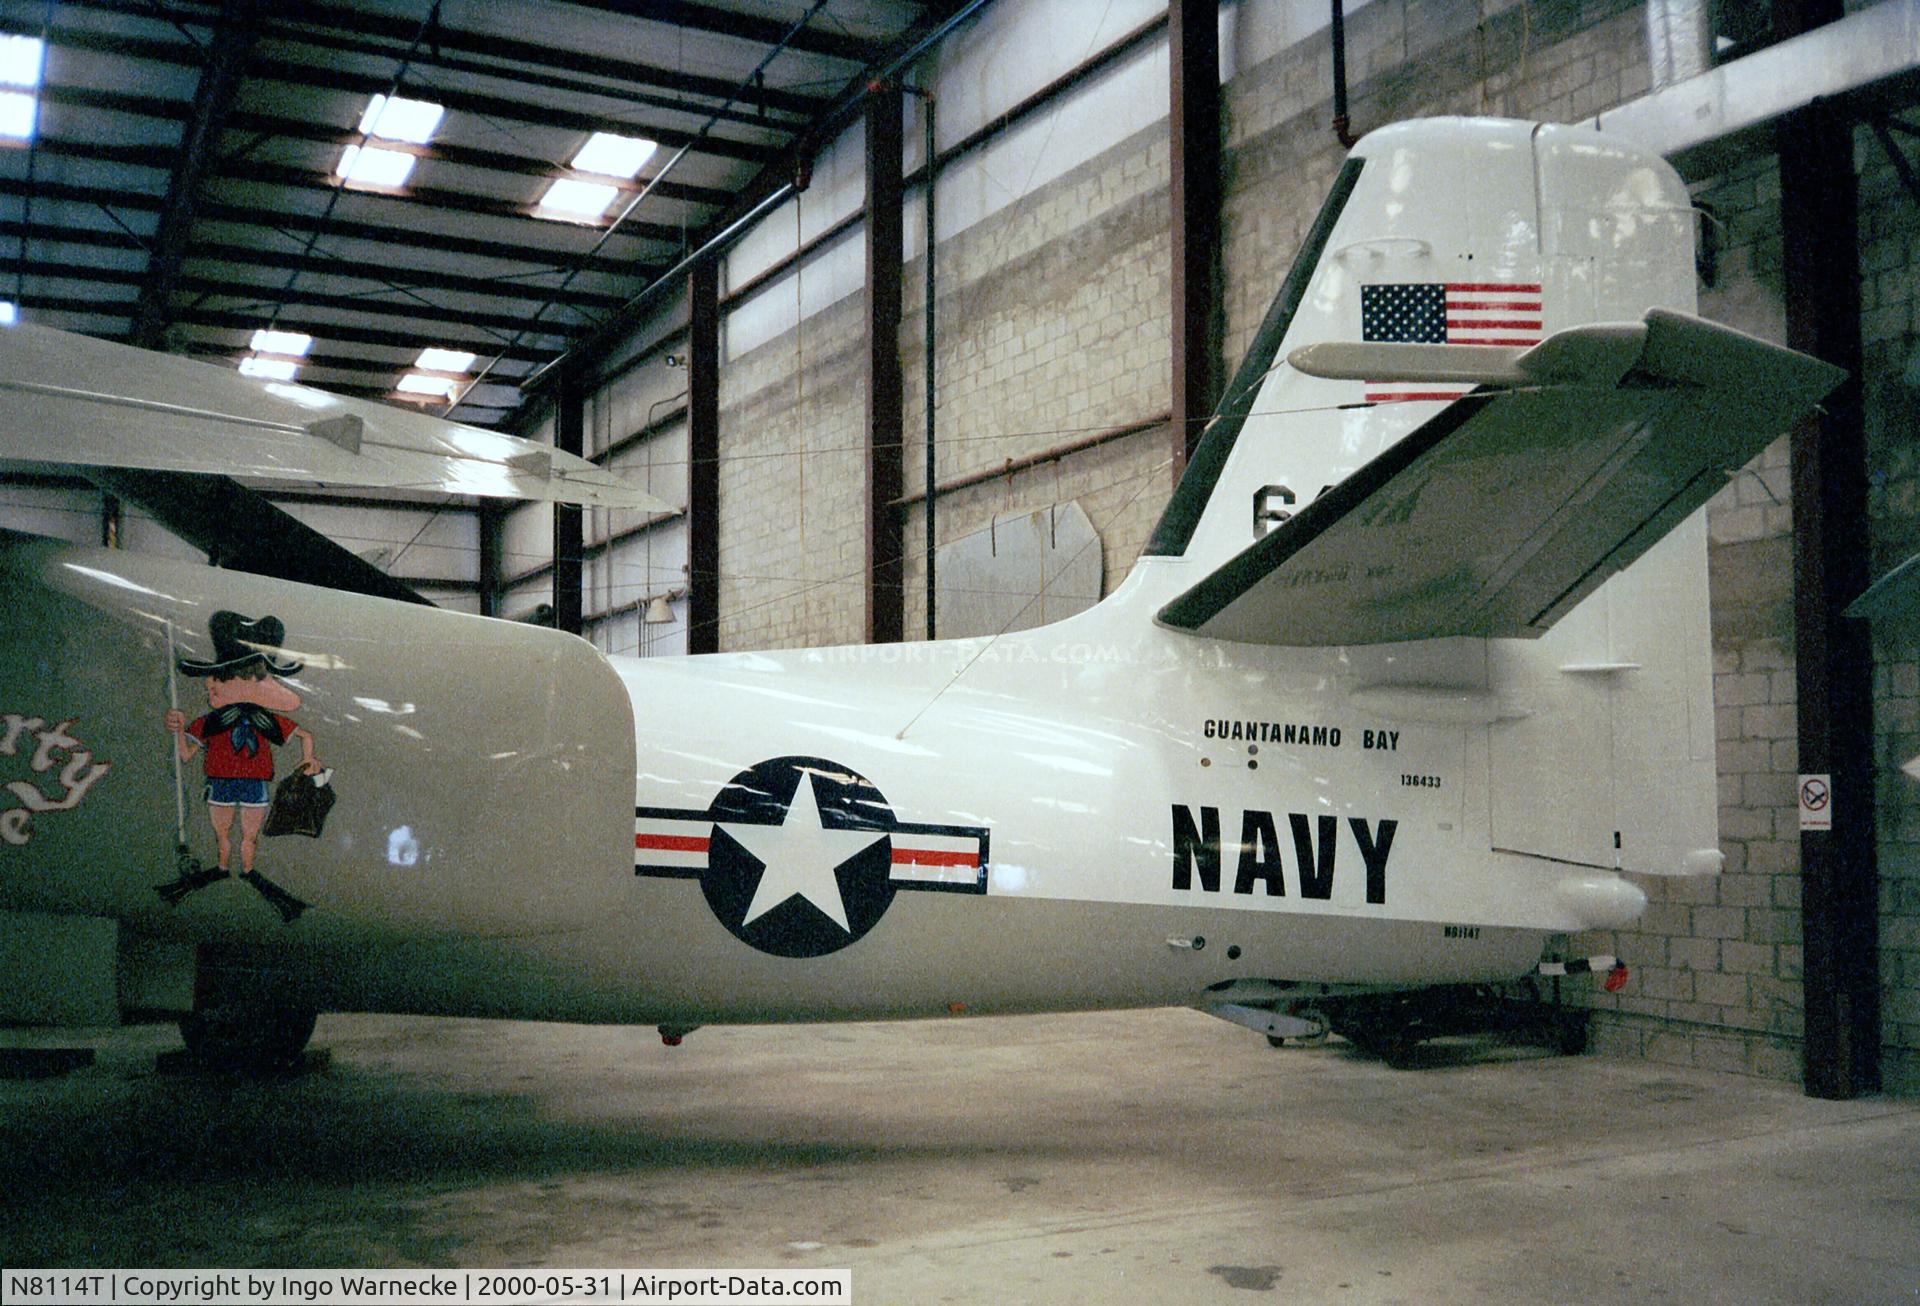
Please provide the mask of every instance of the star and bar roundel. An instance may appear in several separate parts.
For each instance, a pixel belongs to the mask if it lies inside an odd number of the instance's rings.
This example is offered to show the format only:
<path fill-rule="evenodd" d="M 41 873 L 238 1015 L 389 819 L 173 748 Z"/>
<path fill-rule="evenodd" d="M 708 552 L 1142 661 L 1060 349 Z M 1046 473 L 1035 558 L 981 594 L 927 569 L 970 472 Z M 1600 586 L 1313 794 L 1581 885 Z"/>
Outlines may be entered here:
<path fill-rule="evenodd" d="M 697 880 L 715 916 L 735 936 L 764 953 L 797 958 L 824 956 L 856 942 L 875 926 L 900 890 L 985 894 L 987 882 L 988 832 L 985 828 L 902 822 L 873 783 L 841 764 L 819 758 L 791 756 L 766 760 L 732 778 L 705 809 L 636 807 L 636 875 Z"/>

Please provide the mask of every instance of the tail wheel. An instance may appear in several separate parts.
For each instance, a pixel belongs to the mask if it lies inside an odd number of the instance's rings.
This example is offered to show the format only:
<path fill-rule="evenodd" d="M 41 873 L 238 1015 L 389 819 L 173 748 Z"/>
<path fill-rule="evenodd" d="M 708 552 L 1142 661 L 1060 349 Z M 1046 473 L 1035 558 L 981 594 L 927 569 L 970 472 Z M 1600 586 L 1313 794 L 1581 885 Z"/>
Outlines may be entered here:
<path fill-rule="evenodd" d="M 313 1009 L 276 1003 L 228 1001 L 198 1009 L 180 1019 L 179 1027 L 192 1061 L 202 1069 L 234 1073 L 264 1073 L 288 1069 L 298 1062 L 314 1031 L 318 1013 Z"/>

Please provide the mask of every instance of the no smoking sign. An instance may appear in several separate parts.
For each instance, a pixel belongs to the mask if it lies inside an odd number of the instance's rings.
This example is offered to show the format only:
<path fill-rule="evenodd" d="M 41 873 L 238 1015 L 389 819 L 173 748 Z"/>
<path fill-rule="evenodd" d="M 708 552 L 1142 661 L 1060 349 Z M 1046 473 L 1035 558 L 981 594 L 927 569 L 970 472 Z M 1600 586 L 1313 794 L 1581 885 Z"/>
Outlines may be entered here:
<path fill-rule="evenodd" d="M 1798 791 L 1799 827 L 1801 831 L 1824 831 L 1832 829 L 1832 787 L 1830 774 L 1803 774 L 1799 776 Z"/>

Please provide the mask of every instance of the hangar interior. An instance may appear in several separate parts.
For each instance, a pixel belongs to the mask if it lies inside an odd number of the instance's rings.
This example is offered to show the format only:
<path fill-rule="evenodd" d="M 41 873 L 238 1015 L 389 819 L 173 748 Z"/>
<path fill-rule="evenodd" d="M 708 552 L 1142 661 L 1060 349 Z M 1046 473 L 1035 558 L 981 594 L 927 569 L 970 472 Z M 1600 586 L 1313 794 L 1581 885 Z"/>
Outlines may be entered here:
<path fill-rule="evenodd" d="M 612 1031 L 425 1021 L 321 1026 L 355 1064 L 414 1075 L 420 1099 L 324 1083 L 205 1099 L 98 1079 L 9 1107 L 26 1183 L 6 1240 L 72 1263 L 446 1263 L 725 1254 L 849 1259 L 940 1216 L 928 1186 L 952 1190 L 1009 1226 L 927 1237 L 864 1282 L 907 1294 L 926 1274 L 1006 1273 L 1037 1296 L 1071 1264 L 1131 1300 L 1284 1286 L 1325 1296 L 1352 1287 L 1350 1229 L 1377 1218 L 1464 1247 L 1478 1218 L 1522 1228 L 1559 1197 L 1542 1140 L 1586 1129 L 1601 1210 L 1574 1263 L 1524 1238 L 1473 1269 L 1383 1255 L 1373 1296 L 1567 1295 L 1567 1274 L 1706 1297 L 1736 1282 L 1777 1300 L 1872 1299 L 1911 1271 L 1897 1205 L 1864 1222 L 1839 1177 L 1894 1192 L 1905 1117 L 1854 1113 L 1845 1139 L 1774 1085 L 1836 1100 L 1920 1092 L 1920 780 L 1920 621 L 1840 615 L 1869 584 L 1920 550 L 1920 6 L 1909 0 L 1206 0 L 714 0 L 653 6 L 609 0 L 353 0 L 279 8 L 246 0 L 0 0 L 0 314 L 434 413 L 578 452 L 671 504 L 658 514 L 158 473 L 53 471 L 0 458 L 0 528 L 303 579 L 576 632 L 607 653 L 652 657 L 998 634 L 1080 612 L 1125 579 L 1356 135 L 1416 116 L 1487 115 L 1602 126 L 1668 156 L 1697 201 L 1702 315 L 1846 365 L 1858 382 L 1728 482 L 1707 508 L 1722 874 L 1646 881 L 1651 904 L 1633 930 L 1565 940 L 1569 954 L 1617 953 L 1633 970 L 1623 992 L 1568 985 L 1593 1010 L 1591 1079 L 1569 1060 L 1514 1088 L 1507 1064 L 1459 1067 L 1421 1107 L 1322 1048 L 1311 1084 L 1213 1051 L 1246 1032 L 1151 1017 L 1035 1018 L 1001 1051 L 989 1025 L 833 1031 L 820 1044 L 860 1069 L 823 1077 L 777 1029 L 725 1033 L 761 1086 L 745 1096 L 720 1055 L 641 1069 Z M 122 945 L 110 920 L 0 915 L 0 1018 L 28 1043 L 188 1001 L 192 979 Z M 1282 1222 L 1301 1258 L 1271 1265 L 1240 1251 L 1271 1214 L 1245 1197 L 1298 1160 L 1267 1127 L 1272 1096 L 1315 1127 L 1330 1169 Z M 1783 1220 L 1762 1195 L 1731 1217 L 1726 1196 L 1790 1173 L 1804 1246 L 1779 1238 L 1765 1257 L 1711 1241 Z M 308 1219 L 294 1201 L 338 1176 L 399 1203 L 377 1231 Z M 291 1191 L 238 1224 L 166 1178 L 199 1166 L 218 1193 L 257 1180 Z M 874 1176 L 887 1216 L 865 1225 L 816 1211 L 818 1185 Z M 1698 1259 L 1627 1271 L 1596 1247 L 1680 1230 Z M 125 1188 L 153 1202 L 154 1219 L 104 1234 L 73 1207 Z M 1427 1166 L 1460 1228 L 1378 1170 L 1378 1146 Z M 1147 1185 L 1114 1200 L 1113 1120 L 1146 1138 Z M 553 1069 L 537 1099 L 494 1095 L 487 1067 L 513 1053 Z M 1802 775 L 1830 775 L 1842 835 L 1802 834 Z M 1019 1079 L 1002 1112 L 940 1090 L 984 1068 Z M 765 1139 L 786 1082 L 844 1095 Z M 624 1166 L 645 1173 L 647 1197 L 619 1196 L 629 1229 L 587 1237 Z M 174 1113 L 176 1141 L 139 1140 L 113 1120 L 147 1105 Z M 152 1025 L 103 1043 L 116 1074 L 167 1041 Z M 729 1202 L 702 1186 L 761 1168 L 783 1175 Z M 1177 1091 L 1135 1069 L 1163 1055 L 1197 1067 Z M 1007 1122 L 1054 1113 L 1059 1132 L 1036 1152 Z M 965 1175 L 931 1168 L 963 1135 L 982 1141 Z M 409 1170 L 487 1178 L 420 1192 Z M 611 1120 L 652 1110 L 642 1139 Z M 63 1185 L 97 1165 L 107 1188 Z M 390 1148 L 361 1151 L 368 1118 Z"/>
<path fill-rule="evenodd" d="M 272 482 L 218 487 L 274 510 L 263 527 L 193 506 L 166 474 L 79 475 L 0 462 L 0 527 L 373 590 L 579 633 L 605 652 L 651 657 L 996 633 L 1060 619 L 1112 592 L 1140 554 L 1223 382 L 1246 347 L 1355 134 L 1412 117 L 1457 113 L 1598 124 L 1660 150 L 1681 170 L 1699 207 L 1702 314 L 1849 366 L 1858 387 L 1731 480 L 1707 508 L 1723 874 L 1648 882 L 1651 905 L 1635 929 L 1567 945 L 1622 956 L 1634 977 L 1623 993 L 1583 990 L 1599 1054 L 1798 1083 L 1822 1098 L 1920 1091 L 1920 788 L 1903 766 L 1920 753 L 1920 626 L 1840 617 L 1849 600 L 1920 548 L 1920 112 L 1920 11 L 1910 1 L 1354 0 L 1344 5 L 1136 0 L 628 4 L 372 0 L 280 10 L 242 0 L 9 0 L 0 7 L 0 313 L 358 396 L 387 399 L 579 452 L 672 504 L 656 515 L 399 491 L 346 494 Z M 130 999 L 111 924 L 13 915 L 0 933 L 0 1015 L 15 1023 L 108 1024 Z M 1831 774 L 1838 809 L 1870 812 L 1843 840 L 1803 837 L 1796 788 L 1803 773 Z"/>

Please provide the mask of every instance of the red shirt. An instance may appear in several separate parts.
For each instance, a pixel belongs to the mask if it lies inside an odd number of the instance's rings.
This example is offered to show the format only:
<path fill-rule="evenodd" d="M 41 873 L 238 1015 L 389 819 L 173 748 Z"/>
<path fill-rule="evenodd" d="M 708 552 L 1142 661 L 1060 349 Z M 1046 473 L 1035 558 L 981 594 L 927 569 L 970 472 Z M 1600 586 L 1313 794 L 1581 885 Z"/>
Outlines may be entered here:
<path fill-rule="evenodd" d="M 205 774 L 210 778 L 271 780 L 275 774 L 271 741 L 255 732 L 258 749 L 251 755 L 236 750 L 233 744 L 233 731 L 223 731 L 208 739 L 206 734 L 212 713 L 191 722 L 186 728 L 187 733 L 204 742 L 203 761 Z M 284 738 L 289 738 L 298 725 L 293 720 L 277 714 L 272 715 Z"/>

